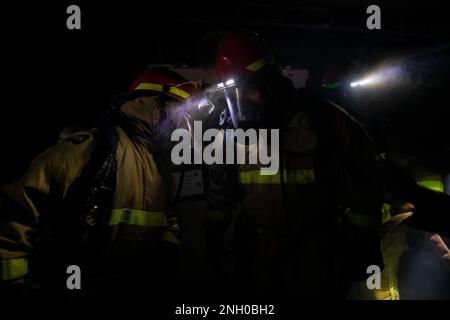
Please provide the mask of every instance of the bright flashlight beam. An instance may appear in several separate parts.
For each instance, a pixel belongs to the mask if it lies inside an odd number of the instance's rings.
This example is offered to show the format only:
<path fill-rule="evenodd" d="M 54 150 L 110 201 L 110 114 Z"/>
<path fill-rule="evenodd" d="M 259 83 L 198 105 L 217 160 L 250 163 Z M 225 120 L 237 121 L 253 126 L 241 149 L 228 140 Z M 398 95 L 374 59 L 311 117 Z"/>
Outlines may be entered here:
<path fill-rule="evenodd" d="M 402 70 L 400 66 L 392 66 L 380 68 L 375 72 L 359 80 L 350 83 L 350 87 L 354 88 L 355 87 L 365 86 L 370 85 L 377 85 L 385 83 L 392 81 L 399 80 L 402 75 Z"/>
<path fill-rule="evenodd" d="M 368 85 L 373 84 L 377 82 L 379 82 L 379 80 L 375 76 L 373 77 L 365 78 L 361 80 L 349 83 L 351 87 L 356 87 Z"/>

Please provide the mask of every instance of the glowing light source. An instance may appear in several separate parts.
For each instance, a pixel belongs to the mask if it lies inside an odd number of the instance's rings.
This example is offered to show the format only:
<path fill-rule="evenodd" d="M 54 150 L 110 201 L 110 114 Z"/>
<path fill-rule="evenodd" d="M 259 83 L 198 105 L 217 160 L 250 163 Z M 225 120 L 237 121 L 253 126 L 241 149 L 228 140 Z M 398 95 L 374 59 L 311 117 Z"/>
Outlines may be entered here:
<path fill-rule="evenodd" d="M 373 76 L 370 77 L 364 78 L 360 80 L 352 82 L 350 84 L 351 87 L 356 87 L 368 85 L 376 83 L 381 81 L 380 80 L 379 77 Z"/>
<path fill-rule="evenodd" d="M 402 79 L 404 73 L 401 66 L 385 66 L 379 68 L 374 72 L 373 72 L 361 79 L 354 81 L 350 83 L 350 87 L 354 88 L 356 87 L 372 85 L 380 85 L 391 84 Z"/>
<path fill-rule="evenodd" d="M 235 83 L 234 79 L 230 79 L 228 80 L 227 80 L 225 84 L 228 86 L 234 85 Z"/>

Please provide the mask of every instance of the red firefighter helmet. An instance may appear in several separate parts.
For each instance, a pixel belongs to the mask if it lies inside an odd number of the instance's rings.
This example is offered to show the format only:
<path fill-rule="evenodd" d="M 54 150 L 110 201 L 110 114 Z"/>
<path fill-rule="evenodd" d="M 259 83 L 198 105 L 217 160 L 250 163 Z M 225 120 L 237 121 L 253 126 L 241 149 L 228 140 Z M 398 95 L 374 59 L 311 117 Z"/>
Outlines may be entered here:
<path fill-rule="evenodd" d="M 164 94 L 180 100 L 185 100 L 191 97 L 197 90 L 197 82 L 189 81 L 179 74 L 174 71 L 161 67 L 152 67 L 139 74 L 129 87 L 129 93 L 138 91 L 147 92 L 153 95 L 156 94 Z"/>
<path fill-rule="evenodd" d="M 217 89 L 222 90 L 227 104 L 229 115 L 235 128 L 248 128 L 267 127 L 269 123 L 274 118 L 271 113 L 274 107 L 273 104 L 275 100 L 273 86 L 267 81 L 274 78 L 274 73 L 269 71 L 278 69 L 276 68 L 267 68 L 274 65 L 274 55 L 269 49 L 265 42 L 258 34 L 247 31 L 240 31 L 230 33 L 224 37 L 219 46 L 216 58 L 216 74 L 218 82 Z"/>
<path fill-rule="evenodd" d="M 269 49 L 264 40 L 256 33 L 248 31 L 238 31 L 230 33 L 224 37 L 219 46 L 216 58 L 216 76 L 219 82 L 223 82 L 232 79 L 238 79 L 247 75 L 250 75 L 269 64 L 273 64 L 274 60 L 273 54 Z"/>

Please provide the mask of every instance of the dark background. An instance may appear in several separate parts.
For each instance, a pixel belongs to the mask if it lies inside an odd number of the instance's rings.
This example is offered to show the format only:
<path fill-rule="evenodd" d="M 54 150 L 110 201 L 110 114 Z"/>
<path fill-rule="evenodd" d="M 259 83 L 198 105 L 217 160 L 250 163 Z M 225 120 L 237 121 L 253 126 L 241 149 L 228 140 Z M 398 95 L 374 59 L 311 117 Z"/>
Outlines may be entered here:
<path fill-rule="evenodd" d="M 294 1 L 246 1 L 239 3 L 225 1 L 195 2 L 162 2 L 148 1 L 140 3 L 130 1 L 102 2 L 75 1 L 56 3 L 32 3 L 20 2 L 1 5 L 1 36 L 2 86 L 0 140 L 2 151 L 2 168 L 0 172 L 0 183 L 4 183 L 22 174 L 32 159 L 55 141 L 60 130 L 65 124 L 91 117 L 107 106 L 111 95 L 125 91 L 135 75 L 144 69 L 148 63 L 196 66 L 212 66 L 218 40 L 223 31 L 242 28 L 248 28 L 259 32 L 275 47 L 284 66 L 309 69 L 311 85 L 317 84 L 325 68 L 331 63 L 352 63 L 362 70 L 390 58 L 406 58 L 414 74 L 405 85 L 380 93 L 373 93 L 361 98 L 370 107 L 368 115 L 382 119 L 387 115 L 391 120 L 391 126 L 401 129 L 398 137 L 407 137 L 408 143 L 417 146 L 437 149 L 449 144 L 448 116 L 449 70 L 450 14 L 443 2 L 433 1 Z M 378 4 L 381 8 L 382 30 L 366 30 L 366 9 L 369 4 Z M 66 7 L 74 3 L 81 7 L 81 30 L 66 30 Z"/>

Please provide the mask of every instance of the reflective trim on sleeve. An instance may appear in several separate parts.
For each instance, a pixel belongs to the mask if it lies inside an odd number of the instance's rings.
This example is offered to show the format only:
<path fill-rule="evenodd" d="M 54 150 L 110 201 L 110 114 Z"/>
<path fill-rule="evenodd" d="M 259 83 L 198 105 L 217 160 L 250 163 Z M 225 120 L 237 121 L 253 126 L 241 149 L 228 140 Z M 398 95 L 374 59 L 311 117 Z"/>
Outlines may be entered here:
<path fill-rule="evenodd" d="M 262 175 L 259 170 L 254 170 L 250 171 L 244 171 L 240 172 L 240 184 L 280 184 L 280 171 L 274 175 Z M 314 170 L 309 169 L 307 170 L 283 170 L 283 177 L 286 184 L 309 184 L 314 182 Z"/>
<path fill-rule="evenodd" d="M 11 259 L 1 260 L 1 265 L 0 281 L 19 279 L 25 277 L 28 273 L 28 258 L 17 258 Z"/>
<path fill-rule="evenodd" d="M 129 225 L 143 226 L 154 227 L 160 227 L 167 226 L 167 220 L 166 216 L 164 212 L 154 211 L 145 211 L 130 209 L 116 209 L 111 211 L 111 215 L 108 224 L 109 226 L 117 225 L 121 223 Z"/>

